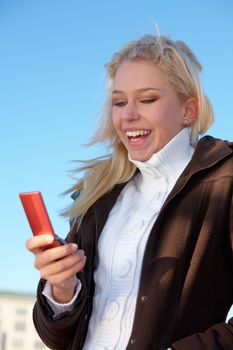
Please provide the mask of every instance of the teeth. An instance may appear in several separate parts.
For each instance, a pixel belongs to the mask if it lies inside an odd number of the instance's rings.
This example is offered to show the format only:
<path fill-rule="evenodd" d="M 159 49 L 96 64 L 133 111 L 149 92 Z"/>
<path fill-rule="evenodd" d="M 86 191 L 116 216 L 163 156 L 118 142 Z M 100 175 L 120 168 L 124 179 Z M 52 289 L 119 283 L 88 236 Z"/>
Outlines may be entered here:
<path fill-rule="evenodd" d="M 137 131 L 127 131 L 126 134 L 128 137 L 135 137 L 140 136 L 147 135 L 151 132 L 147 130 L 139 130 Z"/>

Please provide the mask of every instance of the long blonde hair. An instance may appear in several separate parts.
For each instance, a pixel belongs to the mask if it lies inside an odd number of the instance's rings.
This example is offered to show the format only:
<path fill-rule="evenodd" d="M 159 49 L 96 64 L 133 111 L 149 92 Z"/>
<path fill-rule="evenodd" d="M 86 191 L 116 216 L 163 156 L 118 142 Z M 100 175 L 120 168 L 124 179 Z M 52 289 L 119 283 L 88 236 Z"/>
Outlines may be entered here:
<path fill-rule="evenodd" d="M 65 211 L 65 215 L 73 218 L 78 216 L 82 217 L 93 203 L 104 194 L 109 191 L 117 184 L 127 182 L 134 174 L 137 168 L 128 159 L 128 153 L 125 147 L 119 138 L 113 126 L 111 117 L 112 103 L 112 93 L 113 85 L 116 73 L 121 63 L 127 60 L 140 59 L 149 60 L 158 66 L 176 92 L 181 101 L 185 101 L 193 96 L 198 102 L 198 108 L 199 112 L 198 117 L 192 125 L 192 139 L 197 143 L 198 135 L 205 133 L 212 123 L 213 119 L 213 112 L 212 107 L 207 97 L 205 96 L 200 79 L 200 74 L 202 69 L 201 65 L 196 57 L 185 43 L 181 41 L 173 41 L 169 38 L 165 36 L 155 35 L 147 35 L 138 40 L 130 42 L 119 51 L 114 54 L 111 60 L 106 66 L 108 77 L 108 93 L 103 111 L 95 132 L 91 140 L 90 145 L 101 143 L 105 143 L 110 151 L 110 156 L 102 157 L 83 162 L 83 165 L 76 170 L 78 172 L 85 171 L 84 177 L 70 189 L 66 192 L 72 192 L 76 190 L 81 190 L 80 194 L 75 202 L 69 209 Z"/>

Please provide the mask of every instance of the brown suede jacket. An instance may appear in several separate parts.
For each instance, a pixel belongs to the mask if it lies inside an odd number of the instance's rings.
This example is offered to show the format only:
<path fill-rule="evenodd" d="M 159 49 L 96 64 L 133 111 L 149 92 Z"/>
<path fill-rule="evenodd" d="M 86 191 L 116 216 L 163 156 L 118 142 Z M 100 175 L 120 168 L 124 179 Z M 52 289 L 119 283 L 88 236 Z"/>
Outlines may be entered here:
<path fill-rule="evenodd" d="M 233 204 L 232 200 L 233 180 L 233 144 L 207 136 L 199 141 L 192 159 L 178 180 L 163 206 L 150 234 L 147 244 L 143 263 L 134 323 L 127 350 L 163 350 L 171 346 L 176 350 L 233 350 L 233 319 L 226 323 L 226 316 L 233 302 Z M 50 309 L 41 293 L 44 283 L 43 279 L 39 284 L 37 301 L 33 313 L 34 323 L 39 334 L 49 348 L 59 350 L 82 350 L 92 309 L 92 301 L 95 287 L 93 277 L 98 240 L 109 213 L 124 185 L 117 186 L 97 201 L 87 212 L 79 229 L 74 224 L 66 240 L 77 244 L 86 251 L 87 262 L 83 273 L 79 275 L 83 286 L 73 311 L 64 313 L 54 320 Z"/>

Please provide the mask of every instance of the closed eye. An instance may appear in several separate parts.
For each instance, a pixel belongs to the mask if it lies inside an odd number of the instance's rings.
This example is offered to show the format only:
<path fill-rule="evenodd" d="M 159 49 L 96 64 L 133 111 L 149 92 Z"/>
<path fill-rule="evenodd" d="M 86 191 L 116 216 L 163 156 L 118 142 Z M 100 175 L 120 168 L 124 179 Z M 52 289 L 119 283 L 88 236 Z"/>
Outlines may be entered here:
<path fill-rule="evenodd" d="M 126 105 L 128 103 L 126 101 L 120 100 L 118 101 L 113 101 L 113 106 L 118 107 L 122 107 Z"/>
<path fill-rule="evenodd" d="M 139 102 L 146 104 L 149 104 L 154 102 L 158 99 L 156 98 L 146 98 L 148 99 L 143 99 Z"/>
<path fill-rule="evenodd" d="M 113 99 L 112 105 L 116 107 L 122 107 L 126 105 L 127 105 L 128 102 L 125 100 L 116 100 L 114 101 Z M 156 101 L 157 101 L 158 98 L 152 97 L 154 98 L 144 98 L 139 100 L 140 102 L 141 103 L 146 104 L 150 104 Z"/>

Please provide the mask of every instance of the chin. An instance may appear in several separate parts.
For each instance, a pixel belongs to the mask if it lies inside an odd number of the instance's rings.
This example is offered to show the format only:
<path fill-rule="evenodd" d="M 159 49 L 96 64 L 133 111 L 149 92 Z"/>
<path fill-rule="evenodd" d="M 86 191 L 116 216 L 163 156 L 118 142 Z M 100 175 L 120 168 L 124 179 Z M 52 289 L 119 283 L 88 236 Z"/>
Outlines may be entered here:
<path fill-rule="evenodd" d="M 130 154 L 130 156 L 133 160 L 138 161 L 144 162 L 145 161 L 149 160 L 151 158 L 153 154 L 149 155 L 144 155 Z"/>

